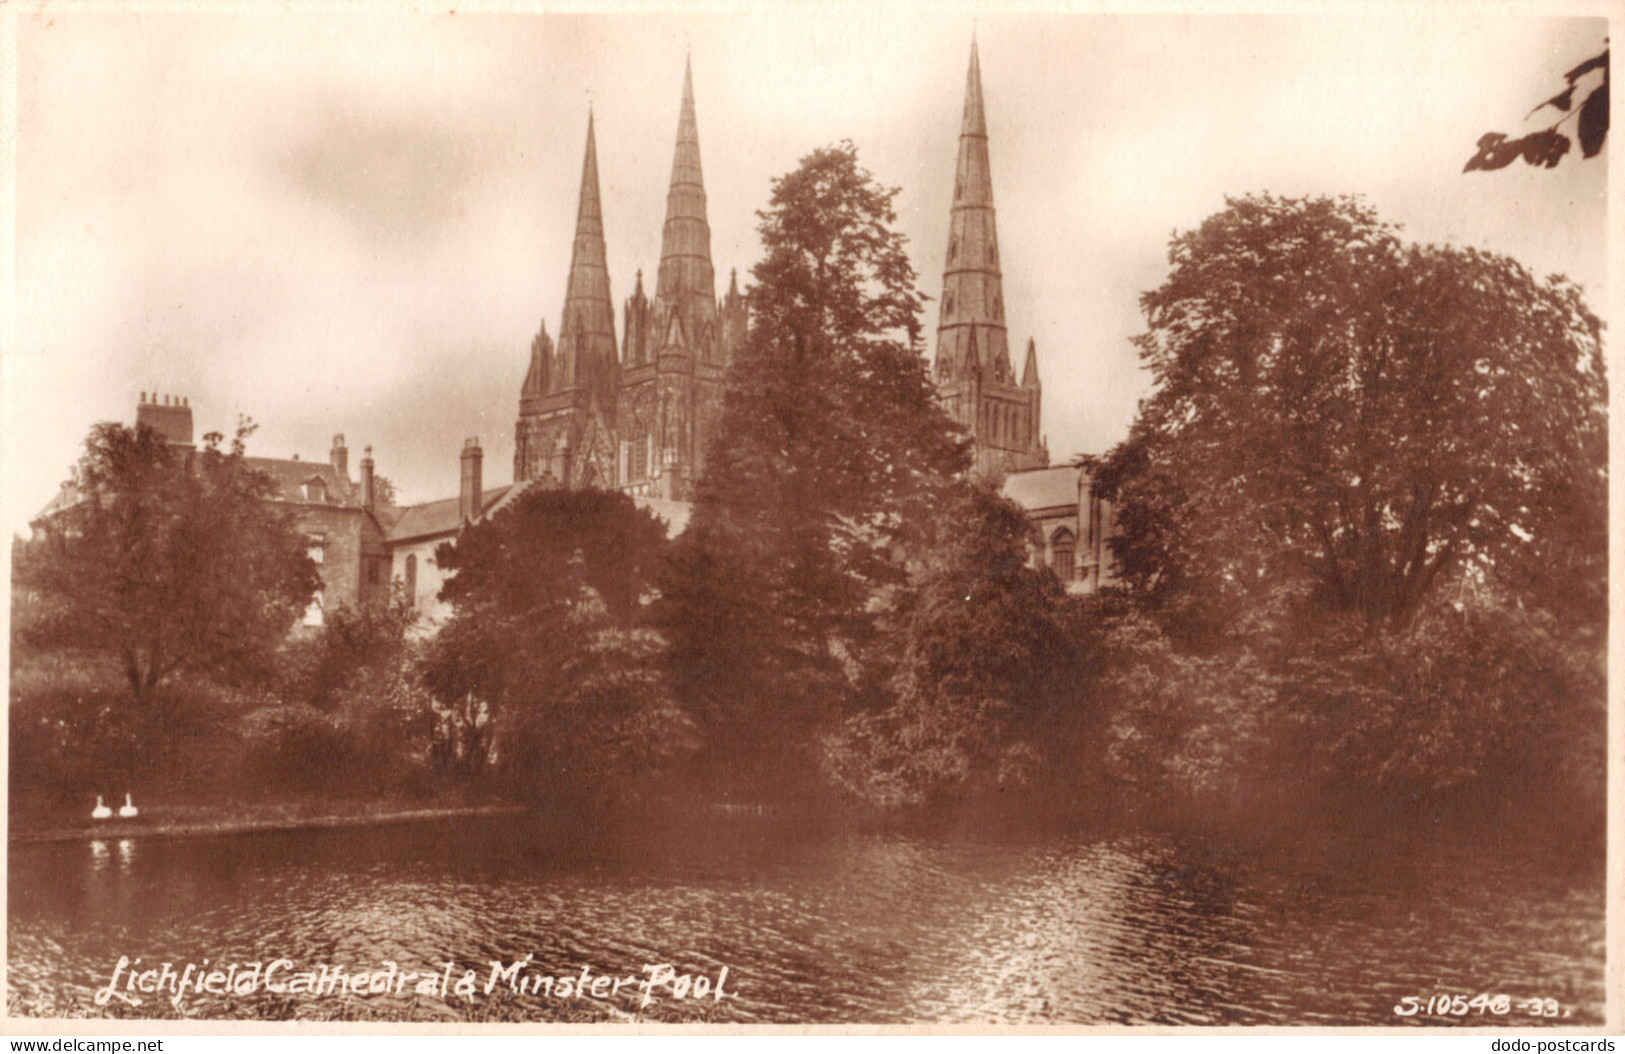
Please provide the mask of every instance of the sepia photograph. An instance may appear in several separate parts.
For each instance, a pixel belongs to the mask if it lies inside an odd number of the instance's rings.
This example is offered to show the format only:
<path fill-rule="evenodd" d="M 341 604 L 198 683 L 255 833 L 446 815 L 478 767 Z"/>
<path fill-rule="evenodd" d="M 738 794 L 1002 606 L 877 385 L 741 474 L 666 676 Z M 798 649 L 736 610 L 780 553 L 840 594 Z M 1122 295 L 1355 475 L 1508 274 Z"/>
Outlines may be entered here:
<path fill-rule="evenodd" d="M 1609 19 L 1596 9 L 1428 4 L 1242 11 L 889 3 L 565 10 L 558 5 L 12 5 L 0 9 L 10 267 L 3 301 L 1 507 L 8 544 L 5 1021 L 9 1033 L 90 1034 L 157 1020 L 179 1031 L 487 1024 L 1117 1030 L 1226 1027 L 1592 1035 L 1622 1027 L 1609 931 L 1609 601 Z"/>

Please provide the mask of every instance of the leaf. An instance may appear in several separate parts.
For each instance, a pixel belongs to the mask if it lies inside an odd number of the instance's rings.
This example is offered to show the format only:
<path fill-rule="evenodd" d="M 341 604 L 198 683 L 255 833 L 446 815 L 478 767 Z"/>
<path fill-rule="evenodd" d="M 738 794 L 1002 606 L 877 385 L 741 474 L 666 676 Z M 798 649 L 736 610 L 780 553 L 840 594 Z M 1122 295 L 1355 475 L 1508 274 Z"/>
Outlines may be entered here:
<path fill-rule="evenodd" d="M 1570 141 L 1567 137 L 1553 130 L 1530 134 L 1515 143 L 1522 143 L 1522 155 L 1528 164 L 1550 168 L 1555 168 L 1570 148 Z"/>
<path fill-rule="evenodd" d="M 1527 116 L 1531 116 L 1545 106 L 1552 106 L 1564 112 L 1568 111 L 1572 104 L 1572 98 L 1575 88 L 1572 84 L 1565 91 L 1545 101 L 1532 110 Z"/>
<path fill-rule="evenodd" d="M 1600 54 L 1589 59 L 1572 69 L 1565 75 L 1566 79 L 1571 85 L 1580 77 L 1596 69 L 1607 69 L 1609 61 L 1609 52 L 1606 50 Z"/>
<path fill-rule="evenodd" d="M 1579 120 L 1579 135 L 1584 158 L 1592 158 L 1600 152 L 1604 144 L 1609 126 L 1609 88 L 1606 78 L 1603 83 L 1588 96 L 1580 111 Z"/>
<path fill-rule="evenodd" d="M 1465 165 L 1463 172 L 1479 170 L 1489 171 L 1504 168 L 1523 153 L 1521 141 L 1508 141 L 1503 133 L 1487 133 L 1478 140 L 1478 151 Z"/>

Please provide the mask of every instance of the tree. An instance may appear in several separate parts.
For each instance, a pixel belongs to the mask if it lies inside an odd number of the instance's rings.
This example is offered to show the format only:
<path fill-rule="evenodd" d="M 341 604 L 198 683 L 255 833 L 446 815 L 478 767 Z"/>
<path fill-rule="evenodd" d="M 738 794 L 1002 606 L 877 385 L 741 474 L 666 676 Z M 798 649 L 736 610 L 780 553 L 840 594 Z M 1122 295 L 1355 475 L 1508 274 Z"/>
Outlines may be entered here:
<path fill-rule="evenodd" d="M 679 693 L 702 722 L 713 759 L 761 788 L 810 773 L 815 737 L 870 687 L 875 620 L 888 592 L 907 579 L 899 555 L 967 459 L 964 442 L 939 406 L 921 354 L 920 299 L 902 235 L 893 229 L 895 190 L 878 186 L 848 143 L 816 151 L 774 184 L 769 208 L 759 214 L 764 256 L 752 271 L 750 334 L 730 373 L 718 438 L 709 450 L 694 513 L 663 591 Z"/>
<path fill-rule="evenodd" d="M 20 584 L 38 595 L 41 604 L 27 638 L 32 645 L 81 648 L 117 662 L 137 710 L 164 720 L 162 686 L 185 671 L 232 676 L 265 671 L 283 638 L 321 584 L 305 540 L 271 501 L 275 482 L 246 465 L 243 442 L 251 428 L 241 428 L 228 450 L 221 450 L 222 435 L 211 432 L 197 452 L 171 446 L 153 430 L 104 422 L 91 430 L 80 472 L 81 501 L 51 516 L 19 565 Z"/>
<path fill-rule="evenodd" d="M 475 778 L 495 759 L 505 783 L 520 795 L 593 805 L 629 795 L 690 748 L 690 723 L 672 700 L 660 662 L 665 642 L 643 623 L 652 577 L 666 542 L 663 524 L 624 495 L 597 491 L 531 490 L 510 509 L 466 529 L 456 542 L 441 545 L 435 558 L 450 576 L 440 596 L 453 606 L 453 616 L 432 644 L 424 675 L 443 705 L 442 765 Z"/>
<path fill-rule="evenodd" d="M 1074 739 L 1080 715 L 1073 692 L 1078 658 L 1063 615 L 1065 592 L 1052 571 L 1027 566 L 1031 527 L 1022 510 L 984 484 L 970 487 L 942 512 L 945 538 L 920 558 L 907 599 L 886 621 L 887 634 L 901 653 L 884 705 L 854 714 L 826 743 L 826 768 L 842 788 L 883 808 L 954 801 L 1028 784 L 1053 750 Z"/>
<path fill-rule="evenodd" d="M 1466 163 L 1463 172 L 1496 170 L 1506 167 L 1521 156 L 1529 165 L 1555 168 L 1570 149 L 1570 140 L 1557 129 L 1572 118 L 1578 117 L 1577 130 L 1584 157 L 1589 159 L 1599 154 L 1604 146 L 1610 122 L 1609 51 L 1605 48 L 1602 52 L 1577 65 L 1565 75 L 1567 87 L 1532 110 L 1529 117 L 1549 106 L 1565 114 L 1550 126 L 1511 141 L 1502 133 L 1487 133 L 1478 140 L 1478 151 Z M 1602 77 L 1577 110 L 1571 110 L 1579 80 L 1599 71 Z"/>
<path fill-rule="evenodd" d="M 377 506 L 393 506 L 397 504 L 397 492 L 395 486 L 390 478 L 380 474 L 374 476 L 374 501 Z"/>
<path fill-rule="evenodd" d="M 1229 200 L 1227 209 L 1173 241 L 1166 284 L 1141 298 L 1150 329 L 1135 341 L 1157 384 L 1125 442 L 1099 466 L 1102 490 L 1114 501 L 1123 536 L 1115 547 L 1127 580 L 1136 590 L 1174 604 L 1201 600 L 1215 625 L 1267 604 L 1262 590 L 1294 604 L 1298 593 L 1324 611 L 1357 613 L 1369 623 L 1406 624 L 1442 584 L 1464 577 L 1510 581 L 1535 558 L 1572 568 L 1572 580 L 1599 597 L 1604 568 L 1598 519 L 1606 493 L 1606 399 L 1599 322 L 1577 288 L 1560 277 L 1540 281 L 1507 257 L 1471 249 L 1409 245 L 1354 199 L 1286 200 L 1265 196 Z"/>

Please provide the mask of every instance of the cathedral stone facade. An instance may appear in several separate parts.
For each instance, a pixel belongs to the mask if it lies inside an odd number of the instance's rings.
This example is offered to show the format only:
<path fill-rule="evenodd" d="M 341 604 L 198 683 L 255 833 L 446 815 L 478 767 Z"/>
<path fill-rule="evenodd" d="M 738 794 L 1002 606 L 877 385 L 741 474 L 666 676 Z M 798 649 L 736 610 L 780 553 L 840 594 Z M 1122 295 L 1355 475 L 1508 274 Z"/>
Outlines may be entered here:
<path fill-rule="evenodd" d="M 574 247 L 556 350 L 544 324 L 534 340 L 516 428 L 515 483 L 536 480 L 563 486 L 619 489 L 641 497 L 688 501 L 703 467 L 705 451 L 720 421 L 725 371 L 746 334 L 746 312 L 735 277 L 723 299 L 717 300 L 690 69 L 686 69 L 654 297 L 646 296 L 641 270 L 623 312 L 623 345 L 618 350 L 606 257 L 593 125 L 589 119 Z"/>

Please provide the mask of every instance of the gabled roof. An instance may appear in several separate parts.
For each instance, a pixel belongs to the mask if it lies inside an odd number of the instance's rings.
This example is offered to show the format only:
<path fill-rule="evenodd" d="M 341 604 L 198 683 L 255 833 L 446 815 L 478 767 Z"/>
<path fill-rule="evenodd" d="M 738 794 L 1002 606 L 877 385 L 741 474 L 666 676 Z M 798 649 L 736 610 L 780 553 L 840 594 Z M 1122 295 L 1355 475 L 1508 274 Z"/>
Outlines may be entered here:
<path fill-rule="evenodd" d="M 1086 471 L 1077 466 L 1058 466 L 1012 473 L 1007 476 L 1001 491 L 1003 496 L 1015 502 L 1030 514 L 1038 510 L 1068 506 L 1075 509 L 1079 500 L 1079 484 Z"/>
<path fill-rule="evenodd" d="M 388 541 L 394 542 L 440 535 L 452 536 L 460 529 L 460 498 L 455 497 L 407 507 L 378 510 L 384 514 L 377 517 Z M 482 518 L 492 514 L 515 498 L 527 487 L 523 484 L 511 484 L 485 490 L 482 495 L 480 514 Z"/>
<path fill-rule="evenodd" d="M 244 462 L 250 468 L 264 473 L 272 478 L 277 487 L 272 497 L 276 500 L 298 503 L 360 508 L 361 504 L 359 487 L 337 471 L 331 464 L 322 462 L 254 457 L 245 457 Z M 305 484 L 320 481 L 327 495 L 327 501 L 316 501 L 305 496 L 302 488 Z"/>

